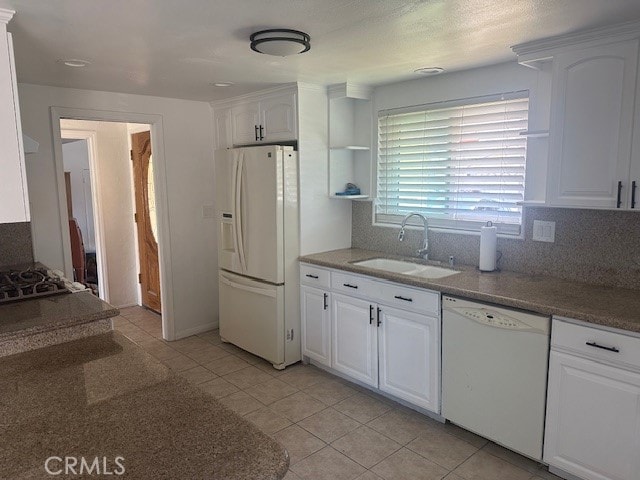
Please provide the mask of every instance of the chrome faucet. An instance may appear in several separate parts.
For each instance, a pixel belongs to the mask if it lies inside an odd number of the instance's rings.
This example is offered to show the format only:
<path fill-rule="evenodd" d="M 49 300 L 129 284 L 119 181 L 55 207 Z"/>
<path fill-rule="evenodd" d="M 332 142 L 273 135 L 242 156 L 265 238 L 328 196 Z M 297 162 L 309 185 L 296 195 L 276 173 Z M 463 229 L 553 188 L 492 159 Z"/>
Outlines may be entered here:
<path fill-rule="evenodd" d="M 413 212 L 415 213 L 410 213 L 404 217 L 403 222 L 402 220 L 401 228 L 398 234 L 398 239 L 401 243 L 404 239 L 405 231 L 405 227 L 408 220 L 411 216 L 416 216 L 422 219 L 423 223 L 423 238 L 422 247 L 417 251 L 418 257 L 428 260 L 428 221 L 422 214 Z"/>

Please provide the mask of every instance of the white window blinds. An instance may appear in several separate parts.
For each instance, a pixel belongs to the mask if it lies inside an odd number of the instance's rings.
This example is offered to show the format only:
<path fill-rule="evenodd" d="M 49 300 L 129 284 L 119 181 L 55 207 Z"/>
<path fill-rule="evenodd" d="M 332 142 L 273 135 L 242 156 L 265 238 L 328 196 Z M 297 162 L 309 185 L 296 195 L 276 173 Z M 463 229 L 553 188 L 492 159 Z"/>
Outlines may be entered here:
<path fill-rule="evenodd" d="M 477 230 L 488 221 L 492 221 L 501 233 L 518 235 L 520 231 L 522 209 L 518 202 L 523 201 L 526 151 L 526 137 L 518 133 L 527 130 L 528 116 L 528 92 L 524 91 L 406 109 L 380 112 L 378 126 L 379 153 L 377 175 L 376 223 L 399 223 L 407 213 L 418 212 L 429 218 L 430 225 L 469 230 Z"/>

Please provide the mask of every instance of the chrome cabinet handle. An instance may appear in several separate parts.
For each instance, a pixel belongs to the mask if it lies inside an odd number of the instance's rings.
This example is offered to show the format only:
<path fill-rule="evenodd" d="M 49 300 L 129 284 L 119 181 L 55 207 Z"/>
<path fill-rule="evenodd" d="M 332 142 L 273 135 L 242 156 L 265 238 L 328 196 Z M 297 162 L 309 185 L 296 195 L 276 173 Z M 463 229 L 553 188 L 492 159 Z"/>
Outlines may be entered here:
<path fill-rule="evenodd" d="M 588 346 L 593 347 L 616 353 L 619 353 L 620 351 L 618 348 L 614 347 L 609 347 L 597 344 L 596 342 L 586 342 L 587 347 Z"/>

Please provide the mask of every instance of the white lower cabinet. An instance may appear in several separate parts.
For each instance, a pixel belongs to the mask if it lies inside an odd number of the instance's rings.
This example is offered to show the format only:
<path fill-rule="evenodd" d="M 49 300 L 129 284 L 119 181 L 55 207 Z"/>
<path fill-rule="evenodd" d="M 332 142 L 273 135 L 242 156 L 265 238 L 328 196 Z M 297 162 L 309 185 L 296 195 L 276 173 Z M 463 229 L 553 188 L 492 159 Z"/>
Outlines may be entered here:
<path fill-rule="evenodd" d="M 331 328 L 330 305 L 330 294 L 323 290 L 316 288 L 302 285 L 301 290 L 302 338 L 302 347 L 303 355 L 307 356 L 324 365 L 331 367 Z"/>
<path fill-rule="evenodd" d="M 550 360 L 544 459 L 549 465 L 562 471 L 586 480 L 640 480 L 640 366 L 627 362 L 626 353 L 639 352 L 640 340 L 622 335 L 554 320 L 554 329 Z M 626 361 L 617 364 L 617 356 Z"/>
<path fill-rule="evenodd" d="M 368 301 L 339 294 L 334 294 L 332 300 L 332 368 L 366 384 L 374 387 L 378 386 L 378 341 L 377 324 L 375 320 L 375 305 Z"/>
<path fill-rule="evenodd" d="M 379 366 L 379 388 L 383 391 L 408 401 L 423 408 L 433 411 L 439 411 L 439 377 L 439 364 L 440 352 L 439 343 L 440 321 L 436 318 L 388 307 L 379 307 L 380 326 L 378 332 Z"/>
<path fill-rule="evenodd" d="M 318 268 L 301 264 L 301 307 L 303 331 L 303 355 L 357 381 L 375 388 L 424 409 L 440 413 L 440 314 L 439 293 L 412 288 L 342 271 Z M 384 303 L 387 299 L 403 304 L 401 309 Z M 331 285 L 330 292 L 317 287 Z M 327 300 L 330 304 L 329 312 L 325 307 Z"/>

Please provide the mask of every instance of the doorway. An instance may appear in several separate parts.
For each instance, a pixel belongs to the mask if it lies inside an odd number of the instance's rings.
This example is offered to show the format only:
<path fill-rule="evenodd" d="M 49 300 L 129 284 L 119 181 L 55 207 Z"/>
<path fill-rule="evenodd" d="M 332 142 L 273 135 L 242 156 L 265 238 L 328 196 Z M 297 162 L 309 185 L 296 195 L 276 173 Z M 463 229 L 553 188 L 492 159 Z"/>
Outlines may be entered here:
<path fill-rule="evenodd" d="M 69 222 L 70 252 L 74 280 L 90 288 L 104 300 L 119 308 L 143 306 L 161 314 L 161 299 L 157 212 L 150 124 L 60 119 L 60 126 L 64 171 Z M 75 158 L 84 152 L 83 163 Z M 158 328 L 162 321 L 158 316 Z"/>

